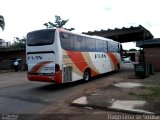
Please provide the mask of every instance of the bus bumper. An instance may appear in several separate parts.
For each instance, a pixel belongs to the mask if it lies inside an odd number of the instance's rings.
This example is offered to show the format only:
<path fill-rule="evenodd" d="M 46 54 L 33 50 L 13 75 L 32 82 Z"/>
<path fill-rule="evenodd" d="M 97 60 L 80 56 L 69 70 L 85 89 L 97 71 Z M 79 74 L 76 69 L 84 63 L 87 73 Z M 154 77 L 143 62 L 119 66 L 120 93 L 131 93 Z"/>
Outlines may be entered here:
<path fill-rule="evenodd" d="M 28 80 L 32 81 L 36 81 L 39 82 L 37 81 L 42 82 L 54 82 L 58 84 L 62 83 L 62 71 L 58 71 L 60 72 L 56 73 L 52 76 L 36 75 L 34 75 L 29 73 L 27 74 Z"/>

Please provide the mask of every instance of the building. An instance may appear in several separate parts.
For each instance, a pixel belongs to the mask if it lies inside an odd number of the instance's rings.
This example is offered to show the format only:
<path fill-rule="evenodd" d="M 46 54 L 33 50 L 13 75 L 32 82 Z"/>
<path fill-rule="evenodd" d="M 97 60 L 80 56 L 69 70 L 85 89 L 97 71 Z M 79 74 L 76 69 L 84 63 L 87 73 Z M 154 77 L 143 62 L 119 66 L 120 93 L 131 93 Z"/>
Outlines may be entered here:
<path fill-rule="evenodd" d="M 0 39 L 0 47 L 3 47 L 5 42 L 5 40 L 1 39 Z"/>
<path fill-rule="evenodd" d="M 0 70 L 7 70 L 12 69 L 12 61 L 16 59 L 17 58 L 21 59 L 22 61 L 20 65 L 20 69 L 23 69 L 21 68 L 25 67 L 26 63 L 26 56 L 25 49 L 20 49 L 22 50 L 10 50 L 0 51 Z"/>
<path fill-rule="evenodd" d="M 144 48 L 144 50 L 145 62 L 152 63 L 154 71 L 160 71 L 160 62 L 159 64 L 160 58 L 160 38 L 155 38 L 153 39 L 141 41 L 137 41 L 136 44 L 136 46 L 139 47 Z"/>
<path fill-rule="evenodd" d="M 11 42 L 5 42 L 5 40 L 1 39 L 0 40 L 0 47 L 9 47 L 11 44 Z"/>

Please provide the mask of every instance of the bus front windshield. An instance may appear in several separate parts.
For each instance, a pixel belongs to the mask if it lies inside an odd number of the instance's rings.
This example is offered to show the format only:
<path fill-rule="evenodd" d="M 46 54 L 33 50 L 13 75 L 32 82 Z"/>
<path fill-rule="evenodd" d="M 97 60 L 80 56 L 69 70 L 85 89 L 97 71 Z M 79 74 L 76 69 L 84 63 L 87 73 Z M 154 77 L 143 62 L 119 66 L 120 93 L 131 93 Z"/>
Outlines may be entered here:
<path fill-rule="evenodd" d="M 53 29 L 44 29 L 46 30 L 41 30 L 28 33 L 27 36 L 27 45 L 30 46 L 38 46 L 49 45 L 54 43 L 55 30 Z"/>

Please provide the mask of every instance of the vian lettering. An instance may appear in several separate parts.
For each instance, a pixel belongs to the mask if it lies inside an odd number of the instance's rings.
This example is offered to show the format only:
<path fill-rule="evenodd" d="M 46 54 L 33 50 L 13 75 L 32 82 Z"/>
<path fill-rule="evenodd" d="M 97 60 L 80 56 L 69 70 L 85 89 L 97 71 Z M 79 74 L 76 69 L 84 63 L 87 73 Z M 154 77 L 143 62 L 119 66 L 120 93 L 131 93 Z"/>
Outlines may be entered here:
<path fill-rule="evenodd" d="M 106 55 L 104 54 L 95 54 L 95 58 L 106 58 Z"/>
<path fill-rule="evenodd" d="M 28 60 L 32 59 L 33 60 L 41 60 L 42 58 L 42 56 L 28 56 Z"/>

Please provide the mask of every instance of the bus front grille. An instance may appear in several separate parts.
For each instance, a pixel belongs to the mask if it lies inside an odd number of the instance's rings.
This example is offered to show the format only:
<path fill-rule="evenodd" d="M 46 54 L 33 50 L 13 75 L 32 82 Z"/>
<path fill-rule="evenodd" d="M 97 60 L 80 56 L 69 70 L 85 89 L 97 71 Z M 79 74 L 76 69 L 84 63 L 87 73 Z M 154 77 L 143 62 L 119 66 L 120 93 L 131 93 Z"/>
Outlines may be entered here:
<path fill-rule="evenodd" d="M 63 80 L 63 82 L 71 82 L 72 80 L 72 66 L 67 66 L 69 67 L 64 67 Z"/>

